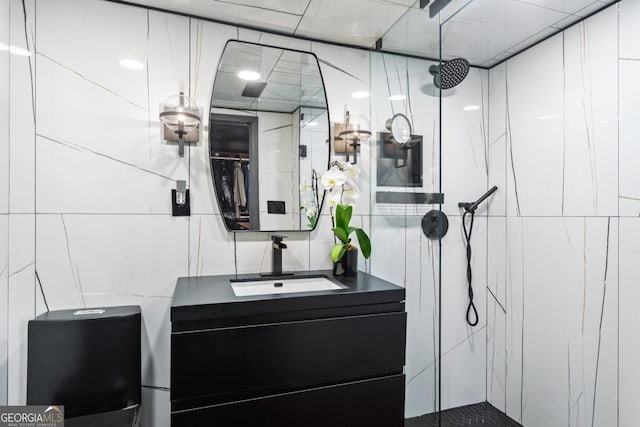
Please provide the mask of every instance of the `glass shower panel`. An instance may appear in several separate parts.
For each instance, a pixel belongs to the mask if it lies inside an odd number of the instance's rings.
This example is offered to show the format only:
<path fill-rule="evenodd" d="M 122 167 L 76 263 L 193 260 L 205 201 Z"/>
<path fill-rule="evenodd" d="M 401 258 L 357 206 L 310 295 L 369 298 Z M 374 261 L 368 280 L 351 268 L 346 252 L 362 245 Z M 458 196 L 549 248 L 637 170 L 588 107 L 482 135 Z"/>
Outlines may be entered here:
<path fill-rule="evenodd" d="M 411 420 L 409 425 L 435 426 L 433 414 L 439 409 L 439 339 L 440 241 L 426 238 L 422 228 L 423 215 L 432 210 L 439 210 L 441 158 L 440 151 L 440 106 L 439 93 L 428 70 L 430 66 L 439 64 L 437 60 L 416 59 L 393 53 L 374 52 L 370 55 L 371 129 L 370 186 L 371 190 L 370 219 L 373 250 L 369 269 L 371 273 L 406 288 L 406 310 L 408 314 L 406 366 L 406 394 L 405 417 Z M 428 12 L 416 6 L 410 9 L 383 38 L 384 51 L 408 51 L 417 46 L 424 46 L 428 56 L 437 58 L 439 50 L 439 20 L 429 18 Z M 406 143 L 397 142 L 387 125 L 389 120 L 404 114 L 411 125 L 411 136 Z M 411 38 L 419 33 L 418 41 Z"/>
<path fill-rule="evenodd" d="M 503 263 L 496 239 L 505 223 L 497 203 L 504 191 L 504 171 L 492 171 L 489 166 L 491 161 L 505 156 L 504 132 L 496 134 L 489 129 L 489 122 L 500 119 L 501 112 L 490 105 L 490 72 L 486 67 L 505 46 L 503 34 L 505 27 L 496 25 L 490 16 L 493 0 L 473 0 L 450 13 L 441 23 L 441 75 L 449 77 L 449 85 L 442 84 L 442 122 L 441 129 L 443 165 L 443 187 L 447 197 L 444 209 L 450 220 L 450 233 L 442 240 L 442 329 L 441 379 L 442 397 L 441 416 L 442 426 L 451 421 L 471 425 L 512 426 L 506 415 L 506 362 L 505 343 L 506 335 L 505 290 Z M 461 208 L 460 203 L 474 203 L 495 185 L 499 189 L 476 207 Z"/>

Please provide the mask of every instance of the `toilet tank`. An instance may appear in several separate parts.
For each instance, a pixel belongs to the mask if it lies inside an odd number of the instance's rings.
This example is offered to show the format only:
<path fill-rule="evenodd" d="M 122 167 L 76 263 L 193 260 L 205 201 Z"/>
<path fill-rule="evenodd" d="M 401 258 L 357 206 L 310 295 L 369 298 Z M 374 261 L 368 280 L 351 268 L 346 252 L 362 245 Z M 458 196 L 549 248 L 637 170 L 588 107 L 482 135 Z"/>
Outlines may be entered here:
<path fill-rule="evenodd" d="M 40 405 L 64 405 L 66 418 L 106 412 L 139 405 L 141 400 L 141 312 L 139 306 L 121 306 L 90 309 L 51 311 L 43 314 L 28 322 L 28 335 L 27 404 Z"/>

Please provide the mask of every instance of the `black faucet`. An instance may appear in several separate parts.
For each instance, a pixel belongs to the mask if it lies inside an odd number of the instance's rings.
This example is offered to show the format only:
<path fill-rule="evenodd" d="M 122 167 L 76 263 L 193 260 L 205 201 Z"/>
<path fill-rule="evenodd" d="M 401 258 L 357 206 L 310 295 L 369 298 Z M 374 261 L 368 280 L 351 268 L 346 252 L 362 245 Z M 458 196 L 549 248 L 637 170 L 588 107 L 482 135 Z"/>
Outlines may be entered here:
<path fill-rule="evenodd" d="M 272 270 L 271 275 L 278 276 L 283 275 L 282 268 L 282 250 L 287 248 L 287 245 L 282 240 L 288 236 L 276 235 L 271 235 L 272 243 Z"/>

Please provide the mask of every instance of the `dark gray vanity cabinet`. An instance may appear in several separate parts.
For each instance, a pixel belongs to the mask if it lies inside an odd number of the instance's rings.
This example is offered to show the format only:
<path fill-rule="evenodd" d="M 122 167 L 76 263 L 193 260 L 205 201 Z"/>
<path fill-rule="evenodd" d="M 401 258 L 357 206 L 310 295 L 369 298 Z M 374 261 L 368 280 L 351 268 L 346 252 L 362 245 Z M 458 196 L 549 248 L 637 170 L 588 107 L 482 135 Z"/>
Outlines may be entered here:
<path fill-rule="evenodd" d="M 326 292 L 270 296 L 259 300 L 233 297 L 239 301 L 221 302 L 219 307 L 194 305 L 191 312 L 174 297 L 172 312 L 171 359 L 171 419 L 173 427 L 220 426 L 263 426 L 402 427 L 404 422 L 404 375 L 406 316 L 404 309 L 404 289 L 398 287 L 381 289 L 378 295 L 358 288 L 357 284 L 363 277 L 353 280 L 352 286 L 338 293 Z M 298 305 L 296 310 L 277 308 Z"/>

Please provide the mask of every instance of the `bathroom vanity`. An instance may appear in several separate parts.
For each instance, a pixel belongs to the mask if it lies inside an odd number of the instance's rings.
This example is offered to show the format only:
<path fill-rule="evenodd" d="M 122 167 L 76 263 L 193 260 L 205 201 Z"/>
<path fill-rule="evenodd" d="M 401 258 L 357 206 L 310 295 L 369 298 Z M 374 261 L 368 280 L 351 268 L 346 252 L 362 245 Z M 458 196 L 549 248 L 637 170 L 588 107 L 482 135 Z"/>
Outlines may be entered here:
<path fill-rule="evenodd" d="M 278 277 L 261 277 L 257 275 L 243 275 L 178 278 L 171 309 L 171 421 L 173 427 L 219 426 L 338 427 L 403 427 L 404 418 L 406 313 L 404 309 L 405 289 L 362 272 L 356 277 L 336 278 L 328 271 L 313 271 Z"/>

